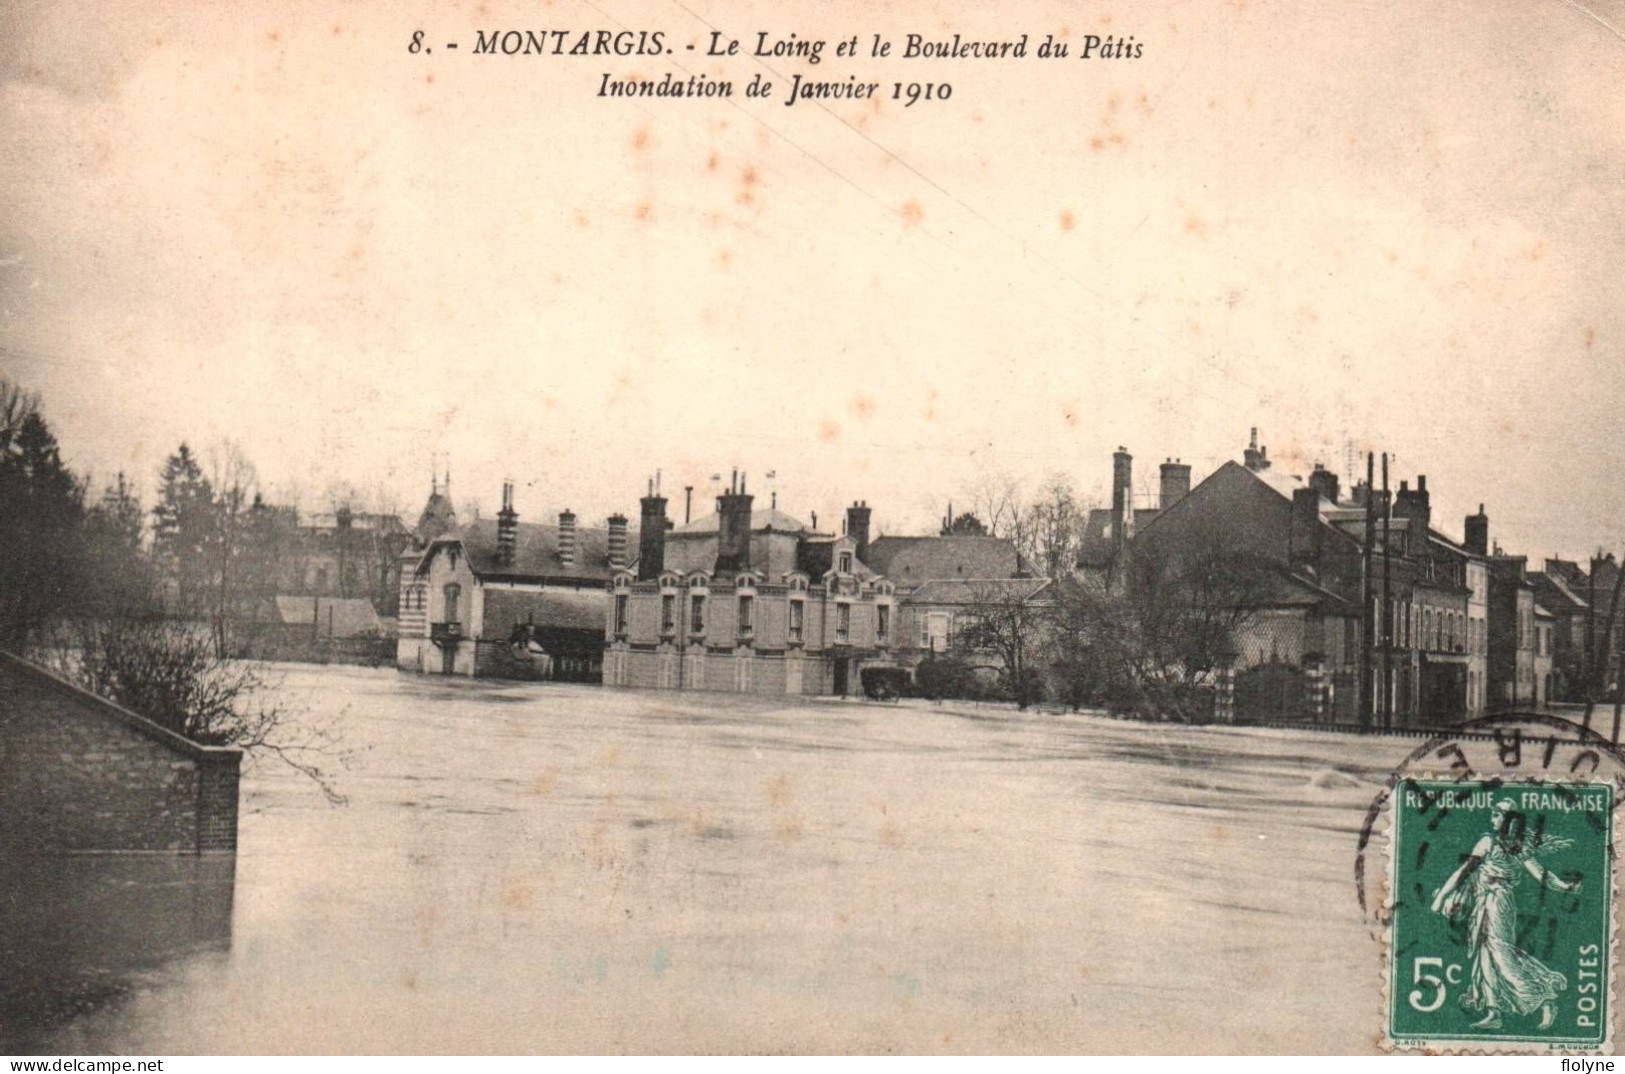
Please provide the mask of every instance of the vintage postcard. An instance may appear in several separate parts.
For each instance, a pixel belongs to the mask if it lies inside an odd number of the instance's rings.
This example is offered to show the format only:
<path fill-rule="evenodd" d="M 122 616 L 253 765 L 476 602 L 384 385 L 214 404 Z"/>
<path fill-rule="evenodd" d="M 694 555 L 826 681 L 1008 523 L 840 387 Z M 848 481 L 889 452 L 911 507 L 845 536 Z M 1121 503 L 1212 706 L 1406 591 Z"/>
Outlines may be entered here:
<path fill-rule="evenodd" d="M 0 16 L 0 1052 L 48 1055 L 1000 1054 L 1538 1053 L 1591 1064 L 1617 1042 L 1616 815 L 1625 792 L 1625 303 L 1625 0 L 1433 0 L 1348 6 L 1264 0 L 1019 0 L 983 5 L 795 0 L 5 1 Z"/>

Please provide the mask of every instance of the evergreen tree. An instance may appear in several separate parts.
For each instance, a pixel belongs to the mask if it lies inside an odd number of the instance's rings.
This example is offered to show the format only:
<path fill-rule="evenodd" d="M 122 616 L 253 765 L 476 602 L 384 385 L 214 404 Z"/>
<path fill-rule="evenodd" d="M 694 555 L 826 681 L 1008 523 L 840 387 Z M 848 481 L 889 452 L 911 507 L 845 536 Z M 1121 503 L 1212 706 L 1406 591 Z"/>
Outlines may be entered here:
<path fill-rule="evenodd" d="M 161 473 L 159 501 L 154 508 L 154 558 L 162 574 L 168 609 L 183 615 L 197 614 L 206 608 L 211 595 L 216 537 L 216 514 L 213 490 L 188 445 L 184 443 L 167 460 Z"/>
<path fill-rule="evenodd" d="M 0 647 L 22 653 L 40 629 L 56 617 L 67 613 L 75 601 L 80 577 L 79 553 L 83 516 L 81 485 L 61 461 L 58 444 L 32 398 L 6 382 L 0 382 L 0 416 L 0 546 L 6 550 L 0 557 Z"/>

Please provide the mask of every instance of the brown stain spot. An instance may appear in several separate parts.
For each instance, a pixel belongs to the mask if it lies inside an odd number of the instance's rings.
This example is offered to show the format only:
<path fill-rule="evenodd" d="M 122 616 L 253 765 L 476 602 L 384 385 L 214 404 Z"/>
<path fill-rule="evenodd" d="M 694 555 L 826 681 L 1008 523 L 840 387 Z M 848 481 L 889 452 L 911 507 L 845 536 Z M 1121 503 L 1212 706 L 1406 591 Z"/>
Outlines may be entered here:
<path fill-rule="evenodd" d="M 635 209 L 634 216 L 638 221 L 647 223 L 651 221 L 653 216 L 653 206 L 648 202 L 642 202 Z"/>
<path fill-rule="evenodd" d="M 747 166 L 742 172 L 740 178 L 741 188 L 735 199 L 740 205 L 749 205 L 755 202 L 755 188 L 759 182 L 759 176 L 754 166 Z"/>
<path fill-rule="evenodd" d="M 332 26 L 331 31 L 332 35 L 337 36 L 342 33 L 342 25 L 336 23 Z"/>
<path fill-rule="evenodd" d="M 770 805 L 776 808 L 782 808 L 789 804 L 793 797 L 793 787 L 789 775 L 782 773 L 764 782 L 764 791 Z"/>
<path fill-rule="evenodd" d="M 426 84 L 433 84 L 435 80 L 435 75 L 431 72 L 426 74 L 425 79 Z"/>
<path fill-rule="evenodd" d="M 1200 322 L 1193 320 L 1189 320 L 1187 326 L 1189 334 L 1196 337 L 1200 337 L 1204 334 L 1204 330 Z"/>
<path fill-rule="evenodd" d="M 521 911 L 530 909 L 534 900 L 534 892 L 530 885 L 520 878 L 510 884 L 502 893 L 500 901 L 503 909 L 513 911 Z"/>
<path fill-rule="evenodd" d="M 1126 144 L 1126 138 L 1121 132 L 1113 132 L 1109 137 L 1110 143 L 1115 146 L 1122 146 Z"/>
<path fill-rule="evenodd" d="M 1209 236 L 1208 225 L 1199 215 L 1192 213 L 1187 216 L 1183 229 L 1184 233 L 1200 239 L 1206 240 Z"/>
<path fill-rule="evenodd" d="M 1397 264 L 1398 260 L 1398 255 L 1397 251 L 1389 250 L 1385 252 L 1385 261 L 1391 266 Z"/>
<path fill-rule="evenodd" d="M 774 836 L 781 841 L 795 841 L 803 837 L 804 833 L 803 824 L 799 816 L 790 816 L 781 818 L 774 823 Z"/>
<path fill-rule="evenodd" d="M 1069 232 L 1073 230 L 1075 226 L 1075 220 L 1073 212 L 1069 209 L 1062 209 L 1059 214 L 1059 223 L 1060 227 L 1063 232 Z"/>
<path fill-rule="evenodd" d="M 1587 326 L 1582 333 L 1582 338 L 1585 349 L 1591 350 L 1595 340 L 1595 329 L 1591 326 Z"/>
<path fill-rule="evenodd" d="M 581 210 L 577 210 L 574 215 L 574 221 L 577 227 L 584 230 L 590 228 L 590 220 L 586 212 Z"/>
<path fill-rule="evenodd" d="M 407 969 L 402 973 L 402 985 L 409 991 L 414 991 L 418 988 L 419 978 L 415 970 Z"/>
<path fill-rule="evenodd" d="M 924 410 L 924 417 L 929 422 L 935 420 L 936 414 L 936 403 L 940 396 L 940 392 L 936 389 L 931 389 L 928 393 L 927 403 Z"/>
<path fill-rule="evenodd" d="M 924 218 L 924 209 L 917 199 L 910 199 L 903 204 L 900 211 L 905 224 L 912 227 L 920 224 Z"/>
<path fill-rule="evenodd" d="M 1543 240 L 1538 240 L 1529 251 L 1528 257 L 1531 262 L 1538 262 L 1542 260 L 1547 248 L 1547 243 Z"/>
<path fill-rule="evenodd" d="M 733 256 L 733 252 L 725 248 L 722 248 L 717 251 L 716 258 L 717 262 L 722 268 L 726 269 L 731 267 Z"/>
<path fill-rule="evenodd" d="M 832 443 L 839 439 L 841 432 L 840 424 L 826 418 L 819 421 L 817 434 L 820 441 L 827 443 Z"/>
<path fill-rule="evenodd" d="M 270 41 L 274 43 L 281 41 L 281 33 L 279 28 L 270 31 L 267 36 Z"/>
<path fill-rule="evenodd" d="M 707 160 L 706 167 L 708 171 L 715 171 L 718 169 L 720 162 L 719 154 L 713 151 L 709 156 Z"/>
<path fill-rule="evenodd" d="M 876 403 L 872 398 L 860 392 L 854 395 L 849 405 L 854 416 L 861 421 L 867 421 L 875 413 Z"/>
<path fill-rule="evenodd" d="M 1068 427 L 1072 428 L 1076 428 L 1078 424 L 1078 417 L 1075 405 L 1069 405 L 1063 408 L 1062 414 L 1063 420 Z"/>
<path fill-rule="evenodd" d="M 1104 149 L 1105 143 L 1102 138 L 1097 136 L 1091 138 L 1089 142 L 1089 146 L 1092 151 L 1098 152 Z"/>
<path fill-rule="evenodd" d="M 612 766 L 619 764 L 621 756 L 619 747 L 613 744 L 605 746 L 599 756 L 599 763 Z M 630 381 L 626 374 L 622 373 L 618 378 L 619 386 L 623 388 L 629 385 Z"/>
<path fill-rule="evenodd" d="M 893 821 L 887 820 L 880 825 L 879 832 L 879 837 L 881 844 L 892 849 L 902 846 L 903 838 L 901 830 Z"/>
<path fill-rule="evenodd" d="M 648 127 L 640 127 L 634 132 L 631 143 L 633 149 L 640 152 L 648 148 L 651 140 L 651 135 Z"/>
<path fill-rule="evenodd" d="M 1150 115 L 1154 110 L 1147 93 L 1142 93 L 1138 95 L 1136 103 L 1141 112 Z"/>
<path fill-rule="evenodd" d="M 554 791 L 557 784 L 557 778 L 553 773 L 545 772 L 535 777 L 530 786 L 530 794 L 537 797 L 549 797 Z"/>
<path fill-rule="evenodd" d="M 1101 25 L 1108 26 L 1112 24 L 1113 18 L 1110 13 L 1104 13 L 1100 18 Z"/>

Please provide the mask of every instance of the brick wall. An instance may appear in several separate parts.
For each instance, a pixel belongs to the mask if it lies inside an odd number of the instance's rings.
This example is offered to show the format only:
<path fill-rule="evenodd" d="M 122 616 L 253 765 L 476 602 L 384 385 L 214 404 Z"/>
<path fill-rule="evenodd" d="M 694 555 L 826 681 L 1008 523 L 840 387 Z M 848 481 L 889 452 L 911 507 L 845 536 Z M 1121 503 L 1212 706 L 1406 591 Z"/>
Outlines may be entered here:
<path fill-rule="evenodd" d="M 143 718 L 70 685 L 38 667 L 7 654 L 0 654 L 0 803 L 0 851 L 141 851 L 178 853 L 235 852 L 236 845 L 240 750 L 199 746 Z"/>

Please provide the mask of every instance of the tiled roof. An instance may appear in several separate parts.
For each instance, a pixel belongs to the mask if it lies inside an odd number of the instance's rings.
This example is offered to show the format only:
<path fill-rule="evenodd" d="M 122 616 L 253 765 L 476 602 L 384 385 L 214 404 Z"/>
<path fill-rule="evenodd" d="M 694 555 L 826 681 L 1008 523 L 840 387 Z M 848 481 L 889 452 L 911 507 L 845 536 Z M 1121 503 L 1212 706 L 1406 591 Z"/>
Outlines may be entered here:
<path fill-rule="evenodd" d="M 953 536 L 895 537 L 886 536 L 873 539 L 863 560 L 875 571 L 898 586 L 910 586 L 933 580 L 950 579 L 985 579 L 1012 578 L 1021 573 L 1021 560 L 1013 542 L 1005 538 Z"/>
<path fill-rule="evenodd" d="M 540 593 L 529 591 L 491 589 L 485 592 L 482 636 L 492 640 L 506 640 L 518 624 L 533 624 L 540 628 L 584 630 L 603 633 L 609 606 L 608 592 L 599 590 L 578 591 L 556 590 Z"/>
<path fill-rule="evenodd" d="M 517 522 L 514 559 L 511 565 L 499 564 L 497 557 L 497 520 L 483 519 L 461 528 L 435 542 L 425 555 L 424 563 L 436 548 L 454 540 L 461 543 L 474 573 L 483 578 L 527 578 L 546 577 L 608 582 L 614 573 L 608 562 L 607 529 L 577 526 L 575 562 L 565 565 L 558 552 L 559 529 L 557 525 Z M 636 530 L 628 530 L 628 558 L 634 557 L 638 539 Z"/>

